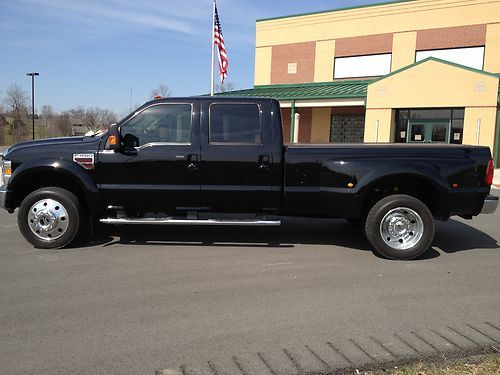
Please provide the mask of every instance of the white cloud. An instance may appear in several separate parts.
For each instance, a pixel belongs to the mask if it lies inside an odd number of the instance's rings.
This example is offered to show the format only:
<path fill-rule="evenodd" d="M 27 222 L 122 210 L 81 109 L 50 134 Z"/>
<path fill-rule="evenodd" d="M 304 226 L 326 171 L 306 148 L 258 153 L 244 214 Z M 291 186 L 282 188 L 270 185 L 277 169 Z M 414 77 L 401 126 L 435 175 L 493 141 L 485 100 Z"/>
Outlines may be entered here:
<path fill-rule="evenodd" d="M 113 25 L 118 29 L 136 28 L 145 29 L 160 29 L 187 34 L 191 34 L 195 33 L 195 29 L 191 14 L 184 17 L 180 16 L 177 11 L 159 10 L 158 7 L 149 6 L 147 1 L 139 4 L 128 0 L 118 1 L 114 0 L 97 2 L 92 0 L 77 2 L 62 0 L 19 0 L 19 4 L 24 2 L 24 8 L 26 12 L 30 12 L 32 16 L 42 14 L 46 17 L 55 18 L 82 23 L 106 26 Z M 87 30 L 91 32 L 96 30 Z"/>

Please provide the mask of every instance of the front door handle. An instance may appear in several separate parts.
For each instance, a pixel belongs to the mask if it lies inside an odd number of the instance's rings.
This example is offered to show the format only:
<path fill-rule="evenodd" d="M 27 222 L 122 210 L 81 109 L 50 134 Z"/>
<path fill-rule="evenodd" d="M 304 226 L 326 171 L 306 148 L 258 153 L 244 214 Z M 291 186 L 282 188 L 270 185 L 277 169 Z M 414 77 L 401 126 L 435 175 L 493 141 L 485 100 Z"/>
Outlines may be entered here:
<path fill-rule="evenodd" d="M 198 155 L 196 154 L 192 154 L 187 156 L 188 165 L 187 166 L 188 169 L 197 170 L 198 168 Z"/>
<path fill-rule="evenodd" d="M 259 164 L 258 168 L 261 170 L 269 170 L 270 168 L 270 156 L 268 155 L 262 155 L 260 156 L 259 157 Z"/>

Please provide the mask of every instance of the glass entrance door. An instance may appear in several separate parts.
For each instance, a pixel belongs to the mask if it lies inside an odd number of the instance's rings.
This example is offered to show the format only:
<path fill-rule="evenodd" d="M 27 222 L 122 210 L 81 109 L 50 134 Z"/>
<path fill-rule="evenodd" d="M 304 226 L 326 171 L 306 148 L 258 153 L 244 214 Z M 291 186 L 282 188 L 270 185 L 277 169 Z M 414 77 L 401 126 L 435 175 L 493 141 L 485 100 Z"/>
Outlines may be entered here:
<path fill-rule="evenodd" d="M 450 143 L 450 121 L 437 120 L 421 121 L 422 120 L 414 122 L 410 121 L 408 127 L 409 127 L 408 136 L 407 142 L 412 143 Z"/>

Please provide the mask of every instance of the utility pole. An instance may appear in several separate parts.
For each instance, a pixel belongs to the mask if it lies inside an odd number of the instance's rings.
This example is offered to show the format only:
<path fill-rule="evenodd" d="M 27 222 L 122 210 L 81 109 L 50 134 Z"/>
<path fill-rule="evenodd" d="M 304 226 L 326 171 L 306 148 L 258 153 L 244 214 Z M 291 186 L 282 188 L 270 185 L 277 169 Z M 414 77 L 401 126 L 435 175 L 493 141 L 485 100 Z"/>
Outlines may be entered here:
<path fill-rule="evenodd" d="M 35 72 L 30 72 L 32 73 L 27 73 L 27 76 L 31 76 L 32 86 L 32 138 L 34 141 L 35 137 L 35 76 L 39 76 L 39 73 Z"/>

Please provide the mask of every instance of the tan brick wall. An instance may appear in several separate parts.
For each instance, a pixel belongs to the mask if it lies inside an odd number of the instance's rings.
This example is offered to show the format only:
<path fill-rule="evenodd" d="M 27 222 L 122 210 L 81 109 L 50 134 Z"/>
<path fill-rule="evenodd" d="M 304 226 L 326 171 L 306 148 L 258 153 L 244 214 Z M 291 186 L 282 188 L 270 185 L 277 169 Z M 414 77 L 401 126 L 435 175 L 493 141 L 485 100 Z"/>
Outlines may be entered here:
<path fill-rule="evenodd" d="M 457 48 L 477 46 L 485 45 L 486 39 L 486 25 L 472 25 L 468 26 L 450 27 L 417 31 L 417 37 L 416 50 L 426 50 L 452 48 Z"/>
<path fill-rule="evenodd" d="M 291 109 L 287 108 L 282 108 L 281 112 L 282 114 L 282 120 L 283 136 L 283 140 L 285 144 L 289 144 L 290 142 L 290 131 L 291 113 Z"/>
<path fill-rule="evenodd" d="M 311 141 L 312 114 L 312 108 L 298 108 L 296 112 L 300 113 L 299 130 L 299 143 L 310 143 Z"/>
<path fill-rule="evenodd" d="M 316 42 L 307 42 L 305 43 L 286 44 L 272 47 L 271 78 L 271 84 L 301 83 L 314 82 L 315 50 L 316 52 Z M 297 63 L 297 73 L 293 74 L 288 73 L 288 63 Z"/>
<path fill-rule="evenodd" d="M 336 39 L 335 50 L 335 57 L 342 57 L 366 55 L 374 54 L 391 53 L 393 40 L 393 33 L 389 34 L 384 34 L 363 36 L 347 38 L 342 38 Z"/>

